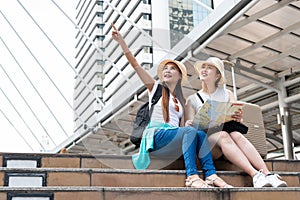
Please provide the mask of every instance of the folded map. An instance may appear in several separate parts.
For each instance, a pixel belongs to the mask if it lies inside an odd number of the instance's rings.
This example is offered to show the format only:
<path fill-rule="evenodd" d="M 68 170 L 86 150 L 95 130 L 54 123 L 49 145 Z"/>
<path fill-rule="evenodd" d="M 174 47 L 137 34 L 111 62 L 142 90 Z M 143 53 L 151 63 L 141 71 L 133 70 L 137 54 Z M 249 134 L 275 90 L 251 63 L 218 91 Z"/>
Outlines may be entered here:
<path fill-rule="evenodd" d="M 193 121 L 193 125 L 195 128 L 204 130 L 212 127 L 217 126 L 225 122 L 232 120 L 232 115 L 236 112 L 240 111 L 242 108 L 244 104 L 243 103 L 231 102 L 222 102 L 211 100 L 207 100 L 197 112 L 195 116 Z"/>

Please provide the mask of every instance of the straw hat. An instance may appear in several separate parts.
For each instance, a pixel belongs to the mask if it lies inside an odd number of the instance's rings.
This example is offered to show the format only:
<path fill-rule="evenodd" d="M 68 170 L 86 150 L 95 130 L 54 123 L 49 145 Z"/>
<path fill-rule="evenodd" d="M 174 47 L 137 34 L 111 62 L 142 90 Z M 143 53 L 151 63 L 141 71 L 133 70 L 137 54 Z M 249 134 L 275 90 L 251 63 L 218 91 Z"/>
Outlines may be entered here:
<path fill-rule="evenodd" d="M 200 74 L 200 70 L 203 64 L 208 64 L 213 66 L 217 68 L 219 71 L 221 75 L 221 77 L 218 84 L 221 85 L 225 84 L 226 82 L 225 74 L 224 69 L 224 61 L 223 61 L 220 59 L 216 57 L 210 57 L 205 61 L 197 61 L 194 65 L 194 67 L 198 74 Z"/>
<path fill-rule="evenodd" d="M 157 70 L 157 74 L 160 80 L 162 81 L 163 79 L 162 73 L 164 66 L 168 63 L 173 63 L 180 69 L 182 76 L 182 83 L 186 83 L 187 79 L 187 72 L 186 68 L 184 64 L 178 61 L 174 60 L 163 60 L 158 66 Z"/>

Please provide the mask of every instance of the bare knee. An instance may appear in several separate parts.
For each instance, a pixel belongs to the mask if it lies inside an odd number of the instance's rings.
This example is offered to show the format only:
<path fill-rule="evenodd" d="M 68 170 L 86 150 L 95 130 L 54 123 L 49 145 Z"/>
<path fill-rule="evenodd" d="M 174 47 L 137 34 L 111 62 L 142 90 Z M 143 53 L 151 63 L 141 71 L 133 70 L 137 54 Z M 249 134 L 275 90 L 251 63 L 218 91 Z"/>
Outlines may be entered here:
<path fill-rule="evenodd" d="M 223 131 L 216 133 L 210 136 L 209 138 L 210 142 L 215 142 L 213 143 L 218 144 L 219 148 L 220 147 L 225 144 L 226 144 L 230 143 L 228 144 L 234 143 L 230 136 L 227 132 Z"/>
<path fill-rule="evenodd" d="M 233 132 L 231 133 L 230 134 L 231 138 L 236 142 L 234 143 L 241 143 L 239 144 L 243 143 L 247 143 L 249 142 L 247 138 L 242 134 L 239 132 Z"/>
<path fill-rule="evenodd" d="M 214 159 L 216 159 L 220 157 L 223 153 L 223 149 L 229 147 L 236 144 L 234 142 L 228 133 L 224 131 L 220 131 L 222 132 L 215 133 L 209 136 L 209 141 L 211 148 L 211 152 Z"/>
<path fill-rule="evenodd" d="M 225 141 L 230 141 L 231 140 L 230 136 L 227 132 L 223 131 L 221 131 L 220 133 L 219 131 L 219 136 L 218 136 L 220 140 Z"/>

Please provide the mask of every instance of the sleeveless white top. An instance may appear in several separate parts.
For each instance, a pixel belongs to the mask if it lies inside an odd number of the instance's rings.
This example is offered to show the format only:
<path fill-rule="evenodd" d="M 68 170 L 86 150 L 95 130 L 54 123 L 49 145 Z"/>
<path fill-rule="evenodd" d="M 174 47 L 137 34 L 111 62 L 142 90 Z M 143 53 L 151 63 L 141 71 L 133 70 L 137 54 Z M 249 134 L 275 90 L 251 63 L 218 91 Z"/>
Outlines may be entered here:
<path fill-rule="evenodd" d="M 153 121 L 159 122 L 170 125 L 170 126 L 175 127 L 179 127 L 181 116 L 182 118 L 183 112 L 183 107 L 180 102 L 178 98 L 176 98 L 178 103 L 179 108 L 179 112 L 178 113 L 175 109 L 175 104 L 172 98 L 174 97 L 170 94 L 169 103 L 169 115 L 170 119 L 168 123 L 165 123 L 163 116 L 162 107 L 162 96 L 159 100 L 154 106 L 153 112 L 150 120 Z M 156 82 L 151 92 L 149 93 L 148 94 L 149 98 L 149 102 L 151 102 L 151 101 L 156 90 L 157 90 L 158 82 Z"/>

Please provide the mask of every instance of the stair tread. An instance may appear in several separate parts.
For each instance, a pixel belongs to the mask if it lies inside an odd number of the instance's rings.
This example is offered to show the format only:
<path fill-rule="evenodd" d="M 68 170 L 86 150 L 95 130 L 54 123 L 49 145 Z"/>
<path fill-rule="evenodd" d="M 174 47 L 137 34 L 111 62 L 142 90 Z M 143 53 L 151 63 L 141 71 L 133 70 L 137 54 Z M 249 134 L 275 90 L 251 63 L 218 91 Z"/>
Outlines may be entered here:
<path fill-rule="evenodd" d="M 33 172 L 31 173 L 48 172 L 69 172 L 90 173 L 101 173 L 130 174 L 185 174 L 185 170 L 177 170 L 155 169 L 138 170 L 134 169 L 121 169 L 99 168 L 12 168 L 0 167 L 0 172 L 21 172 L 28 173 Z M 247 175 L 246 173 L 242 171 L 228 170 L 217 170 L 216 172 L 219 174 L 226 174 L 233 175 L 231 174 L 242 175 Z M 289 174 L 294 175 L 299 175 L 299 172 L 288 171 L 276 171 L 276 173 L 279 173 L 285 175 Z M 197 171 L 202 172 L 201 168 Z"/>
<path fill-rule="evenodd" d="M 281 187 L 277 188 L 267 187 L 261 188 L 245 187 L 223 188 L 216 187 L 210 188 L 199 188 L 177 187 L 117 187 L 95 186 L 60 186 L 38 187 L 1 187 L 0 185 L 0 191 L 59 191 L 63 190 L 74 191 L 97 191 L 101 190 L 114 191 L 181 191 L 200 190 L 209 191 L 207 190 L 216 191 L 222 190 L 239 191 L 292 191 L 300 191 L 300 187 Z"/>
<path fill-rule="evenodd" d="M 289 200 L 298 200 L 300 193 L 300 187 L 274 188 L 253 188 L 249 187 L 237 188 L 199 188 L 173 187 L 34 187 L 36 188 L 28 187 L 21 188 L 19 187 L 0 187 L 0 198 L 5 199 L 9 196 L 30 198 L 31 197 L 36 197 L 36 195 L 53 197 L 53 199 L 59 199 L 72 200 L 76 199 L 87 200 L 94 199 L 97 197 L 100 199 L 114 200 L 119 199 L 126 200 L 126 199 L 130 200 L 149 199 L 153 200 L 168 199 L 205 199 L 212 200 L 216 199 L 225 200 L 229 199 L 233 200 L 244 199 L 256 199 L 279 200 L 288 196 Z"/>
<path fill-rule="evenodd" d="M 131 160 L 131 156 L 127 155 L 102 155 L 80 154 L 49 154 L 39 153 L 41 154 L 34 153 L 30 154 L 14 153 L 2 153 L 0 156 L 0 161 L 3 160 L 3 167 L 7 166 L 4 160 L 23 159 L 37 159 L 39 163 L 37 167 L 46 168 L 59 168 L 57 167 L 66 168 L 111 168 L 134 169 Z M 270 160 L 265 160 L 265 162 L 271 171 L 300 171 L 300 160 Z M 173 160 L 171 159 L 165 159 L 153 158 L 153 159 L 148 169 L 171 169 L 173 170 L 184 169 L 184 164 L 182 159 Z M 217 170 L 231 170 L 238 171 L 239 169 L 234 165 L 226 160 L 216 160 L 215 163 Z"/>
<path fill-rule="evenodd" d="M 32 176 L 30 174 L 41 173 L 44 180 L 46 188 L 56 186 L 63 187 L 80 186 L 95 187 L 99 186 L 112 187 L 129 188 L 140 186 L 149 188 L 154 187 L 164 188 L 184 186 L 184 181 L 186 176 L 182 159 L 178 159 L 171 165 L 163 169 L 159 168 L 152 168 L 144 170 L 137 170 L 132 167 L 131 156 L 109 155 L 72 154 L 31 154 L 11 153 L 9 154 L 0 154 L 0 160 L 5 159 L 12 160 L 16 159 L 25 160 L 35 159 L 39 162 L 36 168 L 26 167 L 23 168 L 19 166 L 15 168 L 9 167 L 5 167 L 5 161 L 2 162 L 4 167 L 0 167 L 0 178 L 6 179 L 10 176 L 22 181 L 22 177 Z M 265 160 L 269 169 L 277 173 L 292 187 L 296 187 L 300 186 L 299 182 L 300 172 L 300 160 Z M 252 179 L 249 175 L 242 171 L 226 160 L 216 160 L 217 174 L 231 185 L 242 187 L 252 187 Z M 158 163 L 167 161 L 159 159 L 152 159 Z M 199 175 L 204 176 L 199 165 Z M 112 162 L 118 166 L 116 167 L 109 166 Z M 12 185 L 7 181 L 4 185 Z"/>

